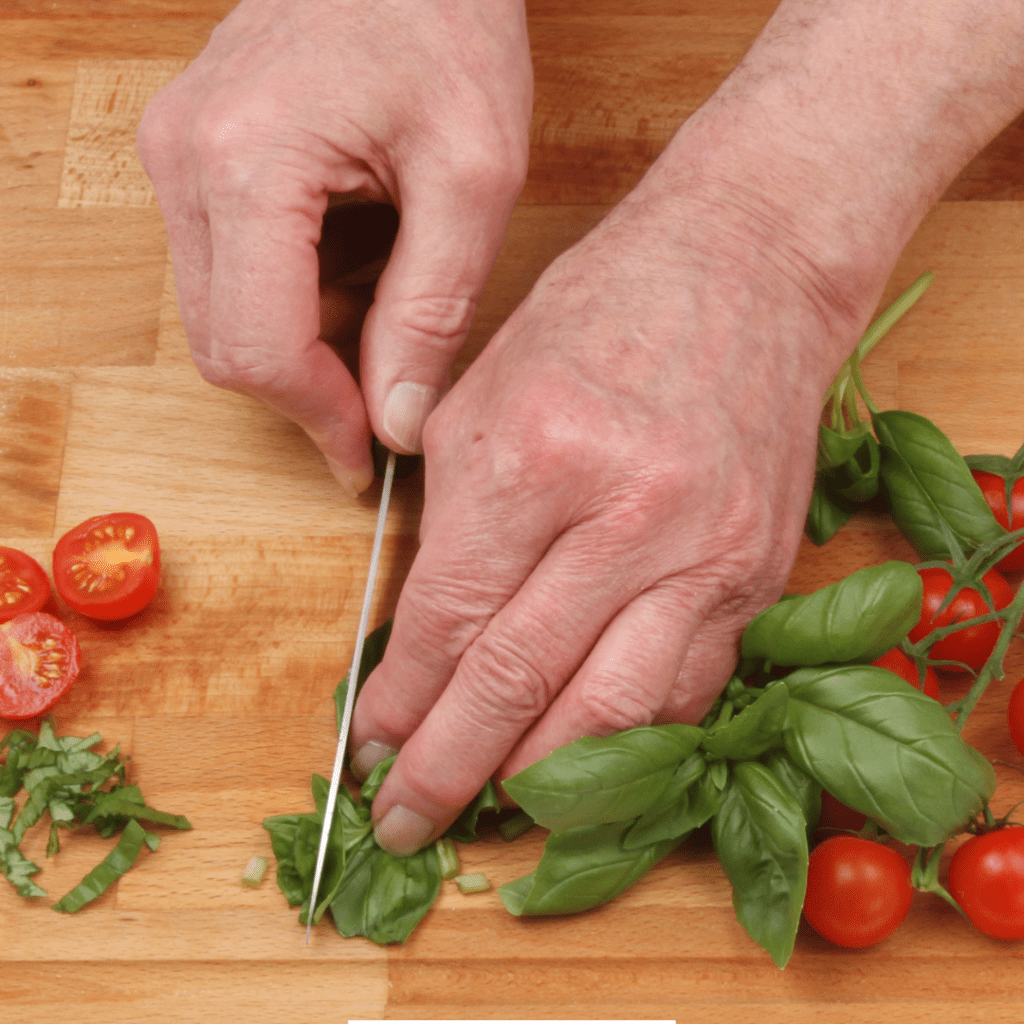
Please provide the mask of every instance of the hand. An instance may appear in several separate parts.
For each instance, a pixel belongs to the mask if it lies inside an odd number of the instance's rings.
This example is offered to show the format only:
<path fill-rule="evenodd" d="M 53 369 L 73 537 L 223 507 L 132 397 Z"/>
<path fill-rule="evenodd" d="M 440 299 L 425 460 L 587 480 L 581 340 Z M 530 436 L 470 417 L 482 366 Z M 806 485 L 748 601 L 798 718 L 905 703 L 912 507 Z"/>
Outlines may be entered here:
<path fill-rule="evenodd" d="M 445 386 L 450 361 L 463 340 L 525 176 L 532 97 L 530 58 L 522 0 L 443 0 L 428 5 L 410 0 L 244 0 L 215 31 L 201 56 L 151 102 L 141 124 L 137 145 L 167 223 L 182 318 L 198 369 L 212 383 L 254 395 L 300 424 L 323 452 L 340 482 L 353 495 L 372 481 L 368 427 L 397 451 L 418 451 L 422 423 Z M 321 337 L 316 246 L 329 193 L 347 193 L 394 204 L 402 214 L 398 236 L 363 329 L 360 385 Z"/>
<path fill-rule="evenodd" d="M 700 720 L 738 661 L 738 636 L 753 614 L 776 599 L 788 577 L 800 538 L 812 482 L 822 394 L 878 296 L 862 295 L 854 313 L 829 307 L 825 282 L 804 271 L 782 230 L 767 230 L 752 203 L 694 201 L 656 172 L 583 241 L 555 262 L 428 421 L 424 439 L 427 472 L 421 548 L 399 600 L 389 648 L 357 702 L 351 742 L 359 772 L 401 747 L 400 753 L 373 806 L 379 842 L 396 853 L 407 854 L 440 834 L 489 776 L 504 778 L 566 742 L 655 722 Z"/>

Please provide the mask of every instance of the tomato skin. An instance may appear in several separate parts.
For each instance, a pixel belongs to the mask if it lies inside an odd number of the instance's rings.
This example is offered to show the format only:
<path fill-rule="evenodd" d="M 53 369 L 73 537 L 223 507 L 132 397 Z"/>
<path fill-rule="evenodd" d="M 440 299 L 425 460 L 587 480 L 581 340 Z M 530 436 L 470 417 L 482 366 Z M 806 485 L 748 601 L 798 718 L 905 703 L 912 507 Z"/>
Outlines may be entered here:
<path fill-rule="evenodd" d="M 50 582 L 43 568 L 30 556 L 16 549 L 0 546 L 0 624 L 22 614 L 29 614 L 43 609 L 51 597 Z"/>
<path fill-rule="evenodd" d="M 1011 491 L 1011 500 L 1009 511 L 1007 507 L 1004 478 L 999 475 L 973 469 L 972 475 L 978 484 L 987 503 L 992 510 L 997 521 L 1007 530 L 1024 528 L 1024 477 L 1015 481 Z M 1004 573 L 1018 573 L 1024 571 L 1024 541 L 996 564 L 996 569 Z"/>
<path fill-rule="evenodd" d="M 872 665 L 885 668 L 897 675 L 915 688 L 921 690 L 917 666 L 900 648 L 894 648 L 872 663 Z M 940 696 L 939 681 L 935 670 L 929 666 L 926 670 L 923 691 L 926 695 L 938 700 Z"/>
<path fill-rule="evenodd" d="M 81 664 L 81 652 L 76 636 L 59 620 L 44 611 L 18 616 L 0 625 L 0 718 L 23 719 L 37 716 L 56 703 L 78 677 Z"/>
<path fill-rule="evenodd" d="M 807 889 L 803 911 L 806 920 L 821 935 L 835 944 L 849 948 L 863 948 L 878 943 L 893 933 L 909 912 L 913 896 L 910 865 L 895 851 L 878 843 L 853 836 L 841 835 L 826 840 L 811 850 L 808 870 Z"/>
<path fill-rule="evenodd" d="M 859 832 L 864 826 L 867 820 L 866 815 L 847 806 L 825 789 L 821 795 L 821 811 L 817 828 L 823 829 Z"/>
<path fill-rule="evenodd" d="M 62 536 L 55 547 L 53 558 L 54 581 L 59 596 L 75 611 L 100 621 L 118 621 L 136 614 L 149 604 L 158 588 L 160 567 L 159 543 L 155 527 L 149 519 L 136 513 L 109 513 L 86 520 Z"/>
<path fill-rule="evenodd" d="M 955 851 L 949 867 L 949 891 L 977 929 L 992 937 L 1002 939 L 1024 939 L 1024 828 L 1012 826 L 969 839 Z"/>
<path fill-rule="evenodd" d="M 955 619 L 967 619 L 986 614 L 990 611 L 982 595 L 972 588 L 963 588 L 940 615 L 934 615 L 952 584 L 952 576 L 946 569 L 939 567 L 918 569 L 924 584 L 924 593 L 921 620 L 909 633 L 909 639 L 915 643 L 924 637 L 934 628 L 949 625 Z M 934 659 L 963 662 L 976 671 L 982 668 L 998 642 L 1001 623 L 994 621 L 960 630 L 939 641 L 931 648 L 930 657 Z M 1012 588 L 997 571 L 991 570 L 981 577 L 992 596 L 997 611 L 1010 605 L 1014 595 Z"/>

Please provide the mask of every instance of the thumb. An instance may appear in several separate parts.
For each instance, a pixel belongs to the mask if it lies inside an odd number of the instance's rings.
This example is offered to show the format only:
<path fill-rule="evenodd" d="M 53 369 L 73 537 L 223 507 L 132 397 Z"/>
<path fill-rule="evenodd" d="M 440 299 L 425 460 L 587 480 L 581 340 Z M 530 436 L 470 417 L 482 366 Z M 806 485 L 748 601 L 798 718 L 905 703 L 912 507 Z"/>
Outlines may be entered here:
<path fill-rule="evenodd" d="M 387 446 L 406 453 L 420 453 L 423 426 L 448 384 L 450 364 L 467 337 L 483 287 L 498 253 L 522 182 L 510 179 L 485 190 L 477 181 L 469 193 L 456 182 L 404 192 L 400 225 L 390 259 L 378 283 L 374 301 L 363 328 L 361 347 L 361 384 L 373 431 Z"/>

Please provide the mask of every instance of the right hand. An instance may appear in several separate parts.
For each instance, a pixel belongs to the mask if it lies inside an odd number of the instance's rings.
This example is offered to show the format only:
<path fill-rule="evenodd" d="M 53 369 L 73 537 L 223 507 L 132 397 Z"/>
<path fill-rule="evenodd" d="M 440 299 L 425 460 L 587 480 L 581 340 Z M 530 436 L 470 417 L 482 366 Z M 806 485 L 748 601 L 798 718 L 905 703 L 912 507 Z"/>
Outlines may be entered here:
<path fill-rule="evenodd" d="M 428 5 L 412 0 L 243 0 L 213 33 L 200 57 L 149 104 L 138 133 L 138 150 L 166 220 L 183 323 L 198 370 L 211 383 L 253 395 L 304 427 L 348 493 L 358 493 L 372 482 L 369 430 L 399 452 L 419 451 L 422 424 L 445 388 L 450 362 L 464 340 L 526 174 L 533 77 L 522 0 L 439 0 Z M 316 246 L 329 193 L 347 193 L 394 204 L 402 214 L 398 235 L 362 331 L 359 384 L 321 337 Z"/>

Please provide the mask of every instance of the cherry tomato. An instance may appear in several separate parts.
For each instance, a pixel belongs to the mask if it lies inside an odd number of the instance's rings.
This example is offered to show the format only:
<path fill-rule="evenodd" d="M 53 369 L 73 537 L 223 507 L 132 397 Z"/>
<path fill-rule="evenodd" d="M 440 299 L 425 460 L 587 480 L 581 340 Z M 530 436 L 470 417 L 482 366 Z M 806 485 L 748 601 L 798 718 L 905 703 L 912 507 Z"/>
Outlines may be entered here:
<path fill-rule="evenodd" d="M 1016 684 L 1008 704 L 1008 724 L 1011 737 L 1019 753 L 1024 754 L 1024 678 Z"/>
<path fill-rule="evenodd" d="M 818 828 L 823 829 L 858 832 L 863 828 L 866 822 L 866 815 L 847 806 L 827 791 L 823 790 L 821 797 L 821 812 L 818 823 Z"/>
<path fill-rule="evenodd" d="M 91 518 L 72 529 L 57 541 L 53 557 L 53 576 L 58 595 L 74 610 L 92 618 L 105 621 L 117 621 L 135 614 L 147 606 L 154 595 L 159 582 L 160 556 L 158 538 L 154 525 L 146 517 L 133 513 L 112 513 Z"/>
<path fill-rule="evenodd" d="M 968 840 L 955 851 L 949 867 L 949 890 L 975 927 L 987 935 L 1002 939 L 1024 939 L 1024 827 L 1007 827 Z"/>
<path fill-rule="evenodd" d="M 897 852 L 878 843 L 853 836 L 843 835 L 825 840 L 811 851 L 803 913 L 809 924 L 822 936 L 839 945 L 849 948 L 861 948 L 872 945 L 891 935 L 908 914 L 913 895 L 910 866 Z"/>
<path fill-rule="evenodd" d="M 991 611 L 980 594 L 972 588 L 963 588 L 940 615 L 935 614 L 952 584 L 952 575 L 942 567 L 918 569 L 924 584 L 924 593 L 921 620 L 909 633 L 909 639 L 916 643 L 933 629 L 951 624 L 955 619 L 964 620 L 986 614 Z M 933 659 L 963 662 L 976 671 L 982 668 L 998 642 L 1001 623 L 994 621 L 956 631 L 931 647 L 930 655 Z M 998 572 L 991 570 L 981 578 L 992 596 L 997 611 L 1011 604 L 1014 594 L 1010 586 Z"/>
<path fill-rule="evenodd" d="M 916 688 L 921 689 L 917 666 L 900 648 L 894 648 L 871 664 L 885 668 L 897 675 Z M 930 666 L 926 669 L 923 692 L 938 701 L 940 695 L 938 676 Z"/>
<path fill-rule="evenodd" d="M 1024 477 L 1016 480 L 1011 491 L 1011 501 L 1009 512 L 1007 508 L 1004 477 L 974 469 L 972 475 L 978 484 L 987 503 L 992 510 L 998 522 L 1007 530 L 1024 528 Z M 1024 541 L 995 565 L 998 570 L 1005 573 L 1016 573 L 1024 571 Z"/>
<path fill-rule="evenodd" d="M 77 679 L 81 663 L 81 652 L 76 636 L 55 617 L 43 611 L 18 616 L 0 625 L 0 718 L 21 719 L 37 716 L 53 705 Z"/>
<path fill-rule="evenodd" d="M 18 616 L 42 610 L 51 596 L 50 583 L 43 568 L 31 556 L 12 548 L 0 547 L 0 623 Z"/>

